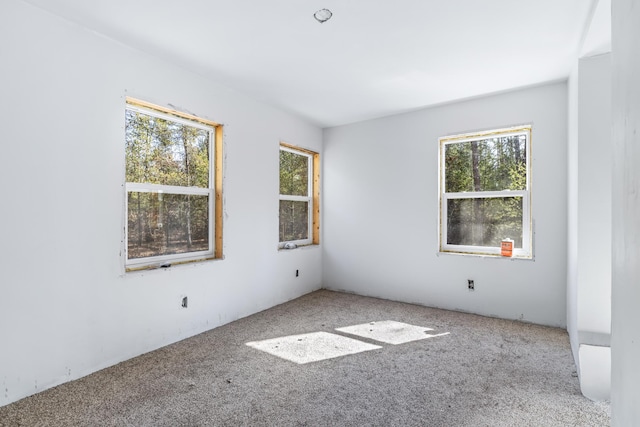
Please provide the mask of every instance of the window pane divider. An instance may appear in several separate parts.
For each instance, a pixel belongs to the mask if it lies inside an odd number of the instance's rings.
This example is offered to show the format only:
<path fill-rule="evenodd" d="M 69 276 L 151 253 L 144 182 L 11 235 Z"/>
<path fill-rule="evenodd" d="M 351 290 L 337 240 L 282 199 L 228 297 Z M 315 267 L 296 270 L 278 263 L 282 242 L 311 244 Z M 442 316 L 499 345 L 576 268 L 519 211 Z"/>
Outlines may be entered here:
<path fill-rule="evenodd" d="M 280 200 L 293 201 L 306 202 L 310 202 L 312 197 L 306 196 L 280 195 Z"/>
<path fill-rule="evenodd" d="M 501 190 L 503 191 L 464 192 L 444 193 L 444 197 L 448 199 L 458 199 L 481 198 L 493 198 L 516 197 L 526 197 L 528 193 L 526 190 Z"/>
<path fill-rule="evenodd" d="M 196 195 L 209 195 L 212 193 L 212 189 L 199 187 L 186 187 L 156 184 L 138 183 L 126 183 L 127 192 L 139 192 L 160 193 L 173 194 Z"/>

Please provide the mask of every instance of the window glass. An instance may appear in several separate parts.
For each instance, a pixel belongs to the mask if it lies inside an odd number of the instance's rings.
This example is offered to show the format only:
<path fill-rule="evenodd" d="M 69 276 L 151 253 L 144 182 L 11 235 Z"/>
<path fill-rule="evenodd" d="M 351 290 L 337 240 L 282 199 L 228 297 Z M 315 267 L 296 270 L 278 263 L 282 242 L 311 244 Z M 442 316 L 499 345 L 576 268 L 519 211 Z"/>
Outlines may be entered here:
<path fill-rule="evenodd" d="M 447 209 L 448 217 L 447 244 L 452 245 L 479 246 L 489 246 L 498 247 L 506 236 L 514 240 L 514 248 L 522 248 L 522 220 L 523 214 L 522 197 L 509 197 L 507 198 L 484 198 L 462 199 L 449 199 Z"/>
<path fill-rule="evenodd" d="M 280 242 L 307 240 L 309 236 L 308 217 L 309 219 L 309 202 L 303 201 L 280 200 L 280 208 L 279 212 L 280 218 Z"/>
<path fill-rule="evenodd" d="M 454 143 L 445 145 L 446 192 L 517 190 L 526 190 L 526 137 L 522 135 L 512 135 L 505 137 L 497 137 L 479 140 Z"/>
<path fill-rule="evenodd" d="M 180 254 L 191 252 L 205 251 L 209 250 L 209 196 L 203 195 L 168 194 L 160 192 L 155 193 L 147 192 L 128 192 L 128 249 L 127 254 L 129 259 L 152 257 L 163 255 Z"/>
<path fill-rule="evenodd" d="M 148 183 L 179 186 L 194 186 L 205 188 L 209 187 L 209 151 L 211 132 L 207 129 L 200 128 L 184 123 L 178 123 L 168 119 L 155 117 L 138 111 L 126 110 L 126 176 L 127 182 Z"/>
<path fill-rule="evenodd" d="M 309 196 L 309 156 L 304 155 L 284 150 L 280 150 L 280 194 L 286 195 Z"/>

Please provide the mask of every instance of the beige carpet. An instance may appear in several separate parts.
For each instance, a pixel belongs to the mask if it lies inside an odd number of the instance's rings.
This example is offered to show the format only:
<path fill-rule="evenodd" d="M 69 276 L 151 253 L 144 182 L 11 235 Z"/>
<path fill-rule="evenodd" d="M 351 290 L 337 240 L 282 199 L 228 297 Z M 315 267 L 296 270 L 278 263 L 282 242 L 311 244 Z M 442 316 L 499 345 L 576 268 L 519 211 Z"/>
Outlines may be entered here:
<path fill-rule="evenodd" d="M 317 292 L 44 392 L 0 408 L 0 426 L 10 426 L 412 426 L 609 426 L 609 405 L 590 401 L 581 395 L 566 331 L 533 325 L 327 291 Z"/>

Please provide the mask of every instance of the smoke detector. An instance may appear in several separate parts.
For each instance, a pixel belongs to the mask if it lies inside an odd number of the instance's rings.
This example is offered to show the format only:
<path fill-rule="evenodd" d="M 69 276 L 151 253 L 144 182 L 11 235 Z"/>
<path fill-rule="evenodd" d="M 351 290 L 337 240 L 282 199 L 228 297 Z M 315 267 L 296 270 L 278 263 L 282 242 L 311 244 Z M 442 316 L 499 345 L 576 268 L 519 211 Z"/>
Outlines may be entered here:
<path fill-rule="evenodd" d="M 320 9 L 314 13 L 314 17 L 319 23 L 323 23 L 327 21 L 332 17 L 332 13 L 330 10 L 326 9 Z"/>

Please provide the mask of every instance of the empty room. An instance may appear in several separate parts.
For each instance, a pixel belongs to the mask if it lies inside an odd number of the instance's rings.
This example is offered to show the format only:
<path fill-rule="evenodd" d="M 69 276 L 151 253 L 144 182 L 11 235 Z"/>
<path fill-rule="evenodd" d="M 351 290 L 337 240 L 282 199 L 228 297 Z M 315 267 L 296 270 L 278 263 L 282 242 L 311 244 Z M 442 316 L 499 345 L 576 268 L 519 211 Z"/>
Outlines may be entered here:
<path fill-rule="evenodd" d="M 4 0 L 0 1 L 0 98 L 2 102 L 2 198 L 0 221 L 0 426 L 234 426 L 238 425 L 383 426 L 640 426 L 640 268 L 640 0 L 401 0 L 273 0 L 150 1 L 136 0 Z"/>

